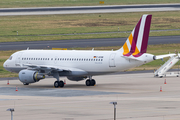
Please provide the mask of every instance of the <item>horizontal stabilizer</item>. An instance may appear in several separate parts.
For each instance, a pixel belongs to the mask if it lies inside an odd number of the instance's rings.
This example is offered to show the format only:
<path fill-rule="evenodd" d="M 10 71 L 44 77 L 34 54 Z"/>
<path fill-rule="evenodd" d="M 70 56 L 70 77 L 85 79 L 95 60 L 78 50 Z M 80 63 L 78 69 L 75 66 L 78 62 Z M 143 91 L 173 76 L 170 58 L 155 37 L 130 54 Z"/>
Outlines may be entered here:
<path fill-rule="evenodd" d="M 128 60 L 131 60 L 142 61 L 138 59 L 134 57 L 133 57 L 121 56 L 124 58 Z"/>
<path fill-rule="evenodd" d="M 159 59 L 163 59 L 163 58 L 176 56 L 176 54 L 166 54 L 164 55 L 159 55 L 155 56 L 155 60 Z"/>

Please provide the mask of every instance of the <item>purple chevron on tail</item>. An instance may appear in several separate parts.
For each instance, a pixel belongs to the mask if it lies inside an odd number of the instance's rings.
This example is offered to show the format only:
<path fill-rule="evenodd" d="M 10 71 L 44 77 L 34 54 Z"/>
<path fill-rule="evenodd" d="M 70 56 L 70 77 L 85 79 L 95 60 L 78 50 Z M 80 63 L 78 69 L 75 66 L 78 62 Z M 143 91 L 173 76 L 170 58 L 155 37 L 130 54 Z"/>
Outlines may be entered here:
<path fill-rule="evenodd" d="M 131 55 L 135 57 L 139 57 L 140 56 L 144 53 L 146 53 L 148 42 L 150 27 L 152 15 L 143 15 L 139 21 L 136 26 L 133 30 L 125 43 L 122 48 L 123 48 L 123 55 L 126 56 L 131 56 Z"/>

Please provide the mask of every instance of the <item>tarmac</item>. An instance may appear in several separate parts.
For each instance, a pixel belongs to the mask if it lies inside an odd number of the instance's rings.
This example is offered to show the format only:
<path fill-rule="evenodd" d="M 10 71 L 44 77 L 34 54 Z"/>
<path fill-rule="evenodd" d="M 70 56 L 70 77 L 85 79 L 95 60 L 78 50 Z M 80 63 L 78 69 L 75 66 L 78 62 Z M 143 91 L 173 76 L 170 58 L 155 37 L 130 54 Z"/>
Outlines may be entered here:
<path fill-rule="evenodd" d="M 180 116 L 180 78 L 178 77 L 155 78 L 152 72 L 147 73 L 114 74 L 110 75 L 96 76 L 92 77 L 96 80 L 97 86 L 85 86 L 85 81 L 76 82 L 67 80 L 66 78 L 61 78 L 62 80 L 66 80 L 66 84 L 64 88 L 54 88 L 53 84 L 55 80 L 54 78 L 48 78 L 37 83 L 31 84 L 29 86 L 25 86 L 18 80 L 9 80 L 9 85 L 7 85 L 7 80 L 0 81 L 0 120 L 6 120 L 11 119 L 11 115 L 9 111 L 5 111 L 9 108 L 14 108 L 13 116 L 14 120 L 81 120 L 114 120 L 114 106 L 109 102 L 115 101 L 117 102 L 116 111 L 116 120 L 179 120 Z M 160 92 L 160 87 L 162 87 L 162 92 Z"/>

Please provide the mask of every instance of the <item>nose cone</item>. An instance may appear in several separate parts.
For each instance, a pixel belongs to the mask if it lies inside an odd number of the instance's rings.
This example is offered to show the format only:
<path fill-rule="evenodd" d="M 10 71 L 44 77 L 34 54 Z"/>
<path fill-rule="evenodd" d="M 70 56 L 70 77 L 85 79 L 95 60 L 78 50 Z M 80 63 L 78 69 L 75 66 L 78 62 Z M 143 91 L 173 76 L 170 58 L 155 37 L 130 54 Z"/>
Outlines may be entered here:
<path fill-rule="evenodd" d="M 3 64 L 4 69 L 6 65 L 6 60 Z"/>
<path fill-rule="evenodd" d="M 7 70 L 8 70 L 7 67 L 8 67 L 7 62 L 7 60 L 6 60 L 3 65 L 3 67 Z"/>

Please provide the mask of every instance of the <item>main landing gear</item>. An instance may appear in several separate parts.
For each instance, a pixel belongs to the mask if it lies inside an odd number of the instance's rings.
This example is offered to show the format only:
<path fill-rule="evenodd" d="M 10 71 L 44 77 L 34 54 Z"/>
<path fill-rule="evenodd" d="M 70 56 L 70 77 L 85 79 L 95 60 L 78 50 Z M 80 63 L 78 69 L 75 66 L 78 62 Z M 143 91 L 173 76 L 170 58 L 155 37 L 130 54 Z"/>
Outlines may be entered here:
<path fill-rule="evenodd" d="M 54 72 L 53 75 L 53 77 L 57 79 L 58 80 L 54 82 L 54 87 L 56 88 L 60 87 L 64 87 L 64 82 L 59 80 L 59 73 L 58 72 Z"/>
<path fill-rule="evenodd" d="M 95 86 L 96 84 L 96 82 L 93 78 L 92 80 L 92 75 L 91 77 L 90 75 L 88 80 L 86 80 L 86 86 Z"/>
<path fill-rule="evenodd" d="M 55 89 L 56 88 L 60 87 L 64 87 L 64 82 L 62 81 L 55 81 L 54 84 Z"/>

